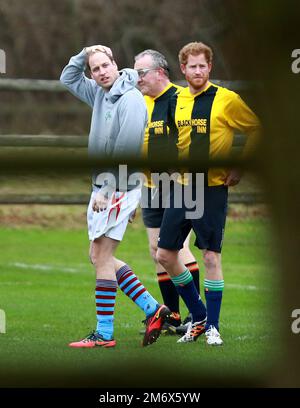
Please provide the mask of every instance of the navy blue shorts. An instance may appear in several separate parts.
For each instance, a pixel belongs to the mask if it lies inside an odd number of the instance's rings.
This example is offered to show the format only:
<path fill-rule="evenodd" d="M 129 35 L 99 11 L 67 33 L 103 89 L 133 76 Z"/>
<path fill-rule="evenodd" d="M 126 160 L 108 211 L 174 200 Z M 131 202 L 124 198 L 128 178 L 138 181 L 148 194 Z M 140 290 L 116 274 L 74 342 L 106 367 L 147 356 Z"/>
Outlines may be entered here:
<path fill-rule="evenodd" d="M 150 228 L 160 228 L 161 226 L 162 221 L 164 213 L 164 209 L 160 208 L 159 209 L 143 208 L 142 211 L 142 216 L 145 227 Z"/>
<path fill-rule="evenodd" d="M 142 195 L 144 195 L 145 202 L 147 203 L 147 208 L 142 208 L 142 214 L 144 225 L 148 228 L 160 228 L 162 221 L 165 209 L 165 205 L 164 205 L 161 192 L 161 188 L 153 187 L 155 188 L 146 188 L 146 187 L 142 189 Z M 153 208 L 153 202 L 154 196 L 158 201 L 158 208 Z"/>
<path fill-rule="evenodd" d="M 164 212 L 163 219 L 161 224 L 158 247 L 173 250 L 180 250 L 183 246 L 185 240 L 191 229 L 194 230 L 196 237 L 195 245 L 200 249 L 207 249 L 221 254 L 227 211 L 228 187 L 221 184 L 220 186 L 204 187 L 204 213 L 202 217 L 197 219 L 186 219 L 185 216 L 186 211 L 191 211 L 191 208 L 187 209 L 183 203 L 182 208 L 173 208 L 172 201 L 173 190 L 171 193 L 171 208 L 166 208 Z"/>

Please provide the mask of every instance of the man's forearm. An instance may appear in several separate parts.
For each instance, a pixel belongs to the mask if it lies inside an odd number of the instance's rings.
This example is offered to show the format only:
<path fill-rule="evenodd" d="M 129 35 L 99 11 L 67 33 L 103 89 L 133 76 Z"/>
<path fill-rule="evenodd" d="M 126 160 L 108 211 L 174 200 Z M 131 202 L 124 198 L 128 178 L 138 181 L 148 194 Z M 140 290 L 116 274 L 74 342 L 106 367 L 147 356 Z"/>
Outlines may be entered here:
<path fill-rule="evenodd" d="M 67 86 L 81 79 L 85 70 L 86 66 L 86 60 L 87 54 L 84 48 L 80 53 L 75 56 L 71 57 L 71 58 L 67 66 L 64 68 L 60 77 L 60 81 L 65 85 Z"/>
<path fill-rule="evenodd" d="M 88 104 L 92 107 L 94 102 L 95 95 L 97 87 L 94 81 L 87 78 L 84 74 L 86 68 L 86 64 L 87 54 L 84 48 L 80 53 L 75 56 L 71 57 L 71 58 L 67 66 L 64 68 L 60 77 L 60 81 L 77 97 Z"/>

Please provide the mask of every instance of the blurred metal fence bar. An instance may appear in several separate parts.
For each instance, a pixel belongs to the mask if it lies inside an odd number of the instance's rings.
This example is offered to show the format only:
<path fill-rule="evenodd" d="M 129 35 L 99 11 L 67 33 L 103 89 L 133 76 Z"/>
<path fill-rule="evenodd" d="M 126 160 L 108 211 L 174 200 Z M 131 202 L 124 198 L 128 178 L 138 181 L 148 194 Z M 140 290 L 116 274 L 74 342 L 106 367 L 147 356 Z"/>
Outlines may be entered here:
<path fill-rule="evenodd" d="M 67 90 L 60 82 L 59 80 L 28 79 L 1 78 L 0 81 L 0 91 L 31 91 L 62 92 L 66 92 Z M 235 91 L 244 91 L 259 87 L 260 83 L 256 81 L 252 81 L 234 80 L 230 81 L 226 80 L 213 79 L 210 81 L 220 86 L 223 86 Z M 179 80 L 174 82 L 183 86 L 186 86 L 186 81 Z"/>
<path fill-rule="evenodd" d="M 89 194 L 22 194 L 0 194 L 0 204 L 33 204 L 56 205 L 87 205 L 90 198 Z M 264 203 L 264 198 L 262 194 L 258 193 L 229 193 L 229 204 L 259 204 Z"/>
<path fill-rule="evenodd" d="M 5 147 L 61 147 L 80 148 L 87 147 L 88 141 L 88 137 L 81 135 L 21 135 L 11 134 L 9 135 L 0 135 L 0 146 Z M 245 135 L 238 134 L 234 136 L 233 147 L 239 147 L 244 145 L 245 141 Z"/>

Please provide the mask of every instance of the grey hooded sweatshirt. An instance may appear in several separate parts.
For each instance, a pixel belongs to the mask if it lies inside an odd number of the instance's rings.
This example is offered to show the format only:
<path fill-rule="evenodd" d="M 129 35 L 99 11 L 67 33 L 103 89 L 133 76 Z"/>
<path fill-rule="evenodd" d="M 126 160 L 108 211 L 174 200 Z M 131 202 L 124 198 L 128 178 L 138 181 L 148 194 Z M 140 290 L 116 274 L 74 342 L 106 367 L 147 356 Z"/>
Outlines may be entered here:
<path fill-rule="evenodd" d="M 119 158 L 131 156 L 136 157 L 141 155 L 142 146 L 144 138 L 144 133 L 147 122 L 147 111 L 145 102 L 141 93 L 135 88 L 138 78 L 137 72 L 132 69 L 124 69 L 120 71 L 120 75 L 114 83 L 109 92 L 105 92 L 95 81 L 86 77 L 84 73 L 86 66 L 87 53 L 83 50 L 77 55 L 72 57 L 67 66 L 63 69 L 60 80 L 73 94 L 92 108 L 92 115 L 88 146 L 89 156 L 93 158 Z M 111 172 L 116 175 L 116 171 L 109 169 L 102 169 L 101 172 Z M 96 181 L 98 172 L 93 173 L 93 184 L 97 184 Z"/>

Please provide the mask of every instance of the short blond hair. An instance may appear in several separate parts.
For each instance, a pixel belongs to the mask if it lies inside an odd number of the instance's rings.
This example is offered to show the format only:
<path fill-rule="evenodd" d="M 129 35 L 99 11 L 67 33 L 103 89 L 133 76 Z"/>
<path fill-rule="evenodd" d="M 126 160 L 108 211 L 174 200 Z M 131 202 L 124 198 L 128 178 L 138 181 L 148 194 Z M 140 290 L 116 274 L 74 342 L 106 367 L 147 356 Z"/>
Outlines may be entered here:
<path fill-rule="evenodd" d="M 204 54 L 206 59 L 207 63 L 212 63 L 213 55 L 212 49 L 208 46 L 201 42 L 193 42 L 186 44 L 179 52 L 178 56 L 180 64 L 186 65 L 188 60 L 189 55 L 198 56 L 196 55 Z"/>
<path fill-rule="evenodd" d="M 90 65 L 89 62 L 91 56 L 97 53 L 102 53 L 108 57 L 113 64 L 115 61 L 113 55 L 114 54 L 109 54 L 107 51 L 103 50 L 95 49 L 97 50 L 91 51 L 87 54 L 86 64 L 89 70 L 91 71 Z"/>

